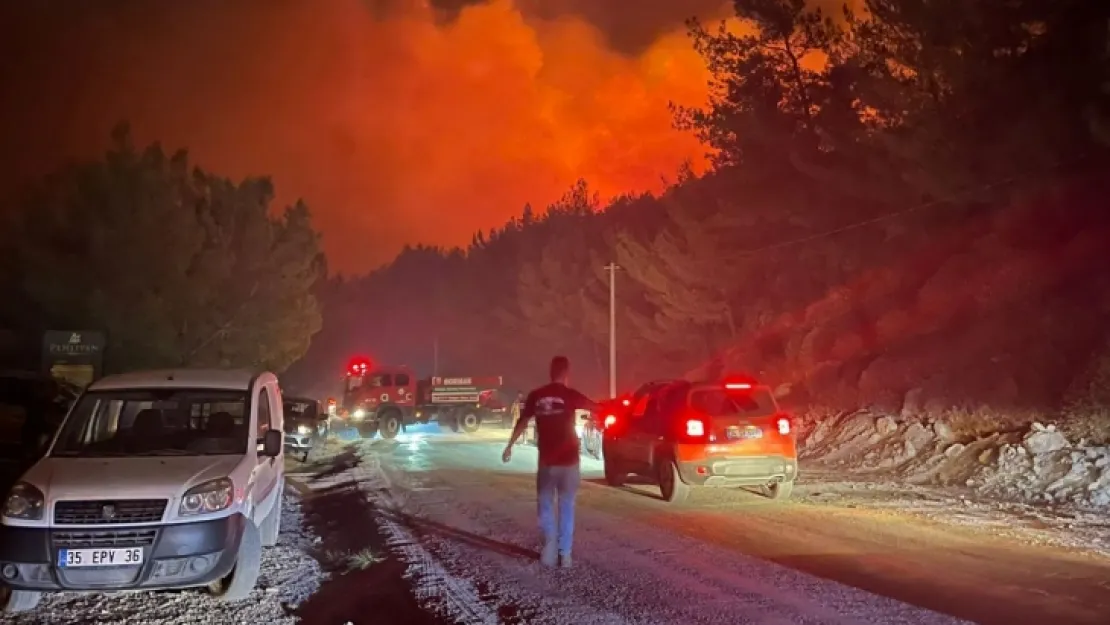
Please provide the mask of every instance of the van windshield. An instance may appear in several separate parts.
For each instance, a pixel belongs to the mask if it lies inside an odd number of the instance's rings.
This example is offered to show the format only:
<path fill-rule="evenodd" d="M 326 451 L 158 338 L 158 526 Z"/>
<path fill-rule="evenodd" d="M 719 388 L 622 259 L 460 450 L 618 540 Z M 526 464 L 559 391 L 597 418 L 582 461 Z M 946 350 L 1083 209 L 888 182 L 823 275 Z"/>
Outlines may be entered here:
<path fill-rule="evenodd" d="M 249 450 L 248 429 L 249 424 L 248 397 L 245 392 L 208 390 L 153 389 L 137 391 L 97 391 L 86 393 L 79 401 L 65 422 L 50 455 L 64 457 L 165 456 L 243 454 Z"/>

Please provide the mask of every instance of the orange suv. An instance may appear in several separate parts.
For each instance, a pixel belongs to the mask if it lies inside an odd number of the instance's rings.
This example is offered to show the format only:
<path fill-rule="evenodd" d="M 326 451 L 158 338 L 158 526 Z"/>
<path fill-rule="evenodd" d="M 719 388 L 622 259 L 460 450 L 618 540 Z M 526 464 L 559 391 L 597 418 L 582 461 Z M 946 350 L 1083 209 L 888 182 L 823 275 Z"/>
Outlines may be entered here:
<path fill-rule="evenodd" d="M 692 487 L 726 487 L 759 486 L 764 495 L 774 499 L 784 499 L 790 496 L 797 473 L 797 453 L 795 436 L 790 418 L 780 410 L 769 387 L 746 379 L 730 379 L 711 383 L 676 381 L 657 387 L 639 399 L 628 412 L 604 430 L 603 453 L 606 481 L 613 486 L 622 486 L 630 473 L 656 481 L 665 501 L 677 503 L 686 499 Z"/>

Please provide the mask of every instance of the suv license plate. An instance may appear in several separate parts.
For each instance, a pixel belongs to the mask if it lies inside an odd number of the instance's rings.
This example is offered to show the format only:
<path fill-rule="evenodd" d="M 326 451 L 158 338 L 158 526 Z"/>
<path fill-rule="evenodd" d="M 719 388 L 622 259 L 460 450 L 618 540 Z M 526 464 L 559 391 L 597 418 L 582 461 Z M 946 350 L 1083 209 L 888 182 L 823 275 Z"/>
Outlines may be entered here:
<path fill-rule="evenodd" d="M 750 426 L 743 428 L 734 426 L 728 428 L 726 432 L 728 440 L 746 440 L 762 438 L 762 430 L 757 427 Z"/>

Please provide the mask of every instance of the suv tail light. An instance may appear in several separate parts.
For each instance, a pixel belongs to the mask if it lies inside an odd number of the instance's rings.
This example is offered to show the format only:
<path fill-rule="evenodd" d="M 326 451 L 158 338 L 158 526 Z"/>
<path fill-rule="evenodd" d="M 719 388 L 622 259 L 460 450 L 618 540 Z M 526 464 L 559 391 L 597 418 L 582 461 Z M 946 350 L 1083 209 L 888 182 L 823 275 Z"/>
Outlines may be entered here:
<path fill-rule="evenodd" d="M 700 419 L 690 419 L 686 421 L 685 430 L 687 436 L 696 437 L 700 437 L 706 435 L 706 429 L 705 422 Z"/>
<path fill-rule="evenodd" d="M 616 423 L 616 416 L 611 414 L 605 417 L 603 422 L 604 428 L 608 428 Z"/>
<path fill-rule="evenodd" d="M 789 419 L 785 417 L 779 417 L 777 420 L 777 428 L 780 435 L 786 435 L 790 434 L 791 428 L 791 424 Z"/>

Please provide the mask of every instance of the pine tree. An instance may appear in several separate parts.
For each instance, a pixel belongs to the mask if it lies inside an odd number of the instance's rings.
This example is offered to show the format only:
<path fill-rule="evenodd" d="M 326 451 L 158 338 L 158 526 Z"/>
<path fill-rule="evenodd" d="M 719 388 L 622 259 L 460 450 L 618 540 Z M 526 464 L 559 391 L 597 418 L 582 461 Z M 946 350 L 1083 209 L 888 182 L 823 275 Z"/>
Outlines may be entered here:
<path fill-rule="evenodd" d="M 54 326 L 102 329 L 108 332 L 108 369 L 178 366 L 244 366 L 282 370 L 306 352 L 311 337 L 320 329 L 321 315 L 313 290 L 326 269 L 307 207 L 299 202 L 276 220 L 268 214 L 274 191 L 268 179 L 248 179 L 238 184 L 191 167 L 183 150 L 168 158 L 157 143 L 140 152 L 132 146 L 126 125 L 114 131 L 112 145 L 102 161 L 79 163 L 60 170 L 38 186 L 18 215 L 19 240 L 14 254 L 23 278 L 22 288 Z"/>

